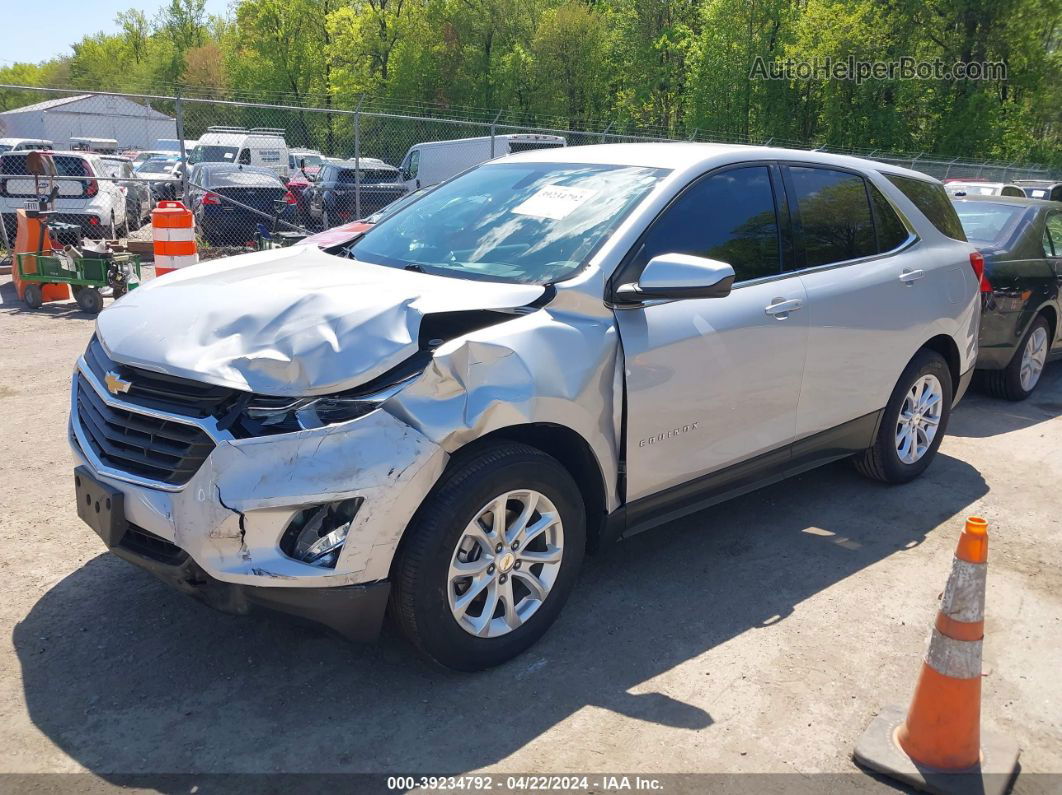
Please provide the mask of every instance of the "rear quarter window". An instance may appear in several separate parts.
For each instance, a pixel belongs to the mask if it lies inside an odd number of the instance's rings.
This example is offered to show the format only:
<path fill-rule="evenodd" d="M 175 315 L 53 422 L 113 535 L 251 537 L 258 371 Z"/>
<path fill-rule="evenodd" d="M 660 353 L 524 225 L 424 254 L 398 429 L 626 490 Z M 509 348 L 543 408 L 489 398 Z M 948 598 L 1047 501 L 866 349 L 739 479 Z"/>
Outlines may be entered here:
<path fill-rule="evenodd" d="M 887 173 L 883 175 L 904 194 L 926 217 L 938 231 L 950 238 L 966 242 L 967 238 L 957 214 L 942 185 L 900 175 Z"/>

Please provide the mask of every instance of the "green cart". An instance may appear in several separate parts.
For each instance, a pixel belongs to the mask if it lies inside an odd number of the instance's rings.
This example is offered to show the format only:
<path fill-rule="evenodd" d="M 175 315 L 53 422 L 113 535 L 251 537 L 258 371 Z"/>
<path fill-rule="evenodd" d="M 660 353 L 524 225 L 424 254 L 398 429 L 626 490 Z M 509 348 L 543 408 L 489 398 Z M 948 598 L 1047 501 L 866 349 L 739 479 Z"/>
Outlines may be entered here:
<path fill-rule="evenodd" d="M 24 302 L 32 309 L 38 309 L 43 303 L 41 284 L 69 284 L 80 309 L 92 314 L 98 314 L 103 308 L 102 288 L 110 287 L 114 298 L 119 298 L 128 291 L 137 287 L 141 280 L 141 264 L 138 256 L 127 253 L 116 253 L 103 257 L 57 255 L 53 252 L 48 254 L 28 253 L 16 253 L 19 279 L 26 282 L 23 293 Z"/>

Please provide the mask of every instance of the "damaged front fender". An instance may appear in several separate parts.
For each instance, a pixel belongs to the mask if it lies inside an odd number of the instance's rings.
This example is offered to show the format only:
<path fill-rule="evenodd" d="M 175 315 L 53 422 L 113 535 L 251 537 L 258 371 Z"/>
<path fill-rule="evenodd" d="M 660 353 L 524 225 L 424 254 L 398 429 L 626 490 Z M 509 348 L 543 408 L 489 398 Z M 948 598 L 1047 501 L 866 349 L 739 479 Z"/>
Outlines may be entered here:
<path fill-rule="evenodd" d="M 385 403 L 383 408 L 450 453 L 490 433 L 511 427 L 541 424 L 559 425 L 577 432 L 592 450 L 606 485 L 605 506 L 608 511 L 617 506 L 617 471 L 619 424 L 615 396 L 621 378 L 619 340 L 610 317 L 560 311 L 550 307 L 475 331 L 441 345 L 421 376 Z"/>

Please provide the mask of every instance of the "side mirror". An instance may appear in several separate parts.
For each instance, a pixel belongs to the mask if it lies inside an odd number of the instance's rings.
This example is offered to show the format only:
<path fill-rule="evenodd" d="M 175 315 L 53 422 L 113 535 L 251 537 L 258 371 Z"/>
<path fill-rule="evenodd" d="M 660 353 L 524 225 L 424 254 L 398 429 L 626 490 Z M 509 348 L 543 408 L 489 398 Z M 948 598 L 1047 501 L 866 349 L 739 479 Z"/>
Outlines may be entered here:
<path fill-rule="evenodd" d="M 669 253 L 654 257 L 647 263 L 637 283 L 630 283 L 619 286 L 614 293 L 621 302 L 639 303 L 656 299 L 719 298 L 729 295 L 735 278 L 735 273 L 731 265 L 717 260 L 676 253 Z"/>

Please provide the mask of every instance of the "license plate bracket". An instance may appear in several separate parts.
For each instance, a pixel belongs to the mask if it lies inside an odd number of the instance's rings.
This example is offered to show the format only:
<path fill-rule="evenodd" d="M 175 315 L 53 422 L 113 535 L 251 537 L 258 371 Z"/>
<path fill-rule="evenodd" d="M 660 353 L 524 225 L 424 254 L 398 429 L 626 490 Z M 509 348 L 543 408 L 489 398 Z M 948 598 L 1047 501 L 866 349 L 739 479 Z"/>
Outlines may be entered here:
<path fill-rule="evenodd" d="M 78 516 L 95 531 L 109 548 L 118 545 L 126 532 L 127 524 L 124 513 L 124 493 L 101 482 L 91 475 L 85 466 L 77 466 L 75 470 L 75 488 Z"/>

